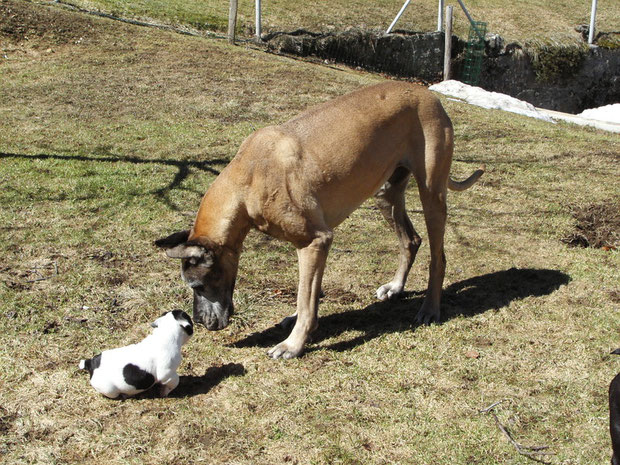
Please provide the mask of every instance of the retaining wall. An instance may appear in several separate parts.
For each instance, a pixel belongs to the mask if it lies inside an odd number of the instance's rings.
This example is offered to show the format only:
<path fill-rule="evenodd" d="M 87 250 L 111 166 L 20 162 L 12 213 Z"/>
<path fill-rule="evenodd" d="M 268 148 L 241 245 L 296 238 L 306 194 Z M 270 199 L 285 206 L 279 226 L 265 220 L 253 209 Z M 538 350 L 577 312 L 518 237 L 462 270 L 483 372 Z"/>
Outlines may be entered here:
<path fill-rule="evenodd" d="M 507 44 L 498 35 L 488 35 L 483 66 L 479 86 L 487 90 L 505 93 L 543 108 L 572 113 L 578 113 L 585 109 L 620 102 L 620 49 L 612 50 L 598 47 L 548 48 L 527 50 L 515 43 Z M 289 33 L 276 33 L 264 37 L 269 50 L 279 53 L 318 57 L 389 74 L 432 82 L 441 81 L 443 69 L 444 33 L 419 33 L 400 31 L 387 35 L 380 31 L 352 29 L 342 33 L 321 34 L 300 30 Z M 453 35 L 453 75 L 459 76 L 465 42 Z"/>

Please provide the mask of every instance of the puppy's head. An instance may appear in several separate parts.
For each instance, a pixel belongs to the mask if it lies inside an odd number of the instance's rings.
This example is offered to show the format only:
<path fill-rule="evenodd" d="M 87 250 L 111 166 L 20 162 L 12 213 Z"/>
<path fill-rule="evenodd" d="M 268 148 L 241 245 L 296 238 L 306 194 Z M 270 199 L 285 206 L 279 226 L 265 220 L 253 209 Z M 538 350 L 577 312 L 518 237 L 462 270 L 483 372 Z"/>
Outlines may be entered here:
<path fill-rule="evenodd" d="M 158 329 L 173 332 L 179 332 L 183 337 L 183 342 L 186 342 L 193 334 L 193 323 L 188 314 L 181 310 L 174 310 L 165 313 L 152 323 L 151 326 Z"/>

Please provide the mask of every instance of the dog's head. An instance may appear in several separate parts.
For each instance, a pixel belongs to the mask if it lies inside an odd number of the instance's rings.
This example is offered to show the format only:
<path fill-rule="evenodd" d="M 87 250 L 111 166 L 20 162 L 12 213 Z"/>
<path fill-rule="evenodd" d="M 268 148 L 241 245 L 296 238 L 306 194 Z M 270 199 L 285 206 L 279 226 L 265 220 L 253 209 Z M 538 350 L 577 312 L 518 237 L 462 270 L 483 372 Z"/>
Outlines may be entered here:
<path fill-rule="evenodd" d="M 163 314 L 151 324 L 152 327 L 167 331 L 178 332 L 183 336 L 183 344 L 193 335 L 193 324 L 192 320 L 187 313 L 181 310 L 172 310 L 174 311 L 167 312 Z"/>
<path fill-rule="evenodd" d="M 155 245 L 164 249 L 169 257 L 181 260 L 181 272 L 183 280 L 192 288 L 194 294 L 193 305 L 193 315 L 195 322 L 204 324 L 209 330 L 217 330 L 226 327 L 229 322 L 229 318 L 233 311 L 232 294 L 235 282 L 237 268 L 235 258 L 229 254 L 222 248 L 203 239 L 189 241 L 189 231 L 182 231 L 156 241 Z"/>

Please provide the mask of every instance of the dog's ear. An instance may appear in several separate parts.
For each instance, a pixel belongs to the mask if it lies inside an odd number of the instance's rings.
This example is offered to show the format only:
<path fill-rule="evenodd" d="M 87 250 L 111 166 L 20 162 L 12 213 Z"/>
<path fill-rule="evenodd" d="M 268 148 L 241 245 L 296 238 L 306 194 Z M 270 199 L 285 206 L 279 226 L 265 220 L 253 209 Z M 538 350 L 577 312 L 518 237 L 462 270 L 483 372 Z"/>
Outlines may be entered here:
<path fill-rule="evenodd" d="M 183 243 L 187 242 L 190 232 L 189 230 L 186 230 L 174 233 L 165 238 L 159 239 L 154 242 L 155 246 L 168 249 L 174 247 Z"/>
<path fill-rule="evenodd" d="M 613 350 L 610 354 L 620 355 L 620 348 Z"/>
<path fill-rule="evenodd" d="M 187 243 L 189 236 L 189 230 L 174 233 L 167 237 L 155 241 L 155 245 L 165 249 L 166 253 L 170 258 L 187 259 L 193 258 L 198 259 L 204 256 L 206 252 L 206 249 L 200 245 L 195 243 Z"/>

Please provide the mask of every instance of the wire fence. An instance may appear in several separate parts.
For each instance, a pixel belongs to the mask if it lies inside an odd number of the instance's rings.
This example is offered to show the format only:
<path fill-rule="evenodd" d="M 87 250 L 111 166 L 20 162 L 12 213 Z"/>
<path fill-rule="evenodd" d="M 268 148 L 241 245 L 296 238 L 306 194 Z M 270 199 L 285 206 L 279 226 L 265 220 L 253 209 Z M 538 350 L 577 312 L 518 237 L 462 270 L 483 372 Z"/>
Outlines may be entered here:
<path fill-rule="evenodd" d="M 342 32 L 352 28 L 372 30 L 386 30 L 403 4 L 403 0 L 337 0 L 306 2 L 295 0 L 261 0 L 261 23 L 263 33 L 286 32 L 303 29 L 319 33 Z M 510 8 L 495 6 L 495 2 L 463 0 L 475 20 L 487 22 L 489 32 L 500 34 L 507 40 L 525 41 L 532 39 L 578 40 L 580 34 L 574 29 L 581 25 L 588 25 L 590 20 L 591 0 L 549 0 L 543 4 L 519 4 Z M 228 22 L 229 0 L 67 0 L 79 7 L 98 11 L 119 17 L 217 33 L 226 33 Z M 396 29 L 420 32 L 429 32 L 437 30 L 438 0 L 414 0 L 408 7 L 396 25 Z M 616 0 L 599 0 L 596 18 L 596 30 L 602 32 L 620 32 L 620 2 Z M 255 33 L 255 0 L 238 0 L 238 13 L 237 31 L 240 37 L 252 37 Z M 466 39 L 469 29 L 469 22 L 461 12 L 456 0 L 445 0 L 445 4 L 455 6 L 455 20 L 453 34 Z"/>
<path fill-rule="evenodd" d="M 262 24 L 265 31 L 287 30 L 286 24 L 314 24 L 321 32 L 302 29 L 290 33 L 274 32 L 263 34 L 261 43 L 273 52 L 314 57 L 378 72 L 430 82 L 441 80 L 443 68 L 444 37 L 442 33 L 416 33 L 402 29 L 407 23 L 406 11 L 393 34 L 386 34 L 384 28 L 363 24 L 359 27 L 341 27 L 346 23 L 358 21 L 364 13 L 356 9 L 351 16 L 345 16 L 342 9 L 336 8 L 329 24 L 322 21 L 326 12 L 316 10 L 317 1 L 310 4 L 286 10 L 287 14 L 281 15 L 272 12 L 263 16 Z M 168 0 L 164 3 L 157 0 L 146 0 L 142 2 L 119 0 L 116 8 L 113 0 L 105 0 L 109 13 L 104 7 L 103 0 L 53 0 L 58 3 L 95 14 L 132 23 L 170 29 L 183 33 L 197 35 L 213 35 L 225 39 L 228 20 L 228 1 L 192 0 Z M 470 48 L 463 58 L 461 54 L 466 42 L 452 38 L 455 76 L 476 85 L 482 64 L 482 56 L 486 45 L 483 40 L 470 41 Z M 254 0 L 239 0 L 237 31 L 240 39 L 246 41 L 254 41 Z M 389 25 L 391 18 L 387 15 L 401 2 L 386 0 L 382 2 L 360 2 L 367 7 L 375 5 L 373 20 Z M 427 30 L 437 29 L 437 10 L 430 11 L 427 4 L 415 5 L 415 13 L 424 12 L 417 17 L 415 25 L 426 24 Z M 599 35 L 604 40 L 620 45 L 620 33 Z M 607 8 L 601 8 L 597 15 L 605 18 L 614 7 L 609 6 L 612 2 L 606 1 Z M 273 1 L 273 7 L 280 8 L 290 0 Z M 583 28 L 573 31 L 575 36 L 588 36 Z M 470 26 L 469 21 L 462 16 L 455 20 Z M 100 8 L 89 8 L 81 4 L 97 4 L 101 3 Z M 342 6 L 344 0 L 334 0 L 331 5 Z M 553 43 L 562 42 L 554 38 Z M 163 7 L 155 11 L 157 5 Z M 479 13 L 473 11 L 474 18 Z M 473 23 L 488 24 L 482 21 Z M 377 4 L 384 5 L 382 10 Z"/>

